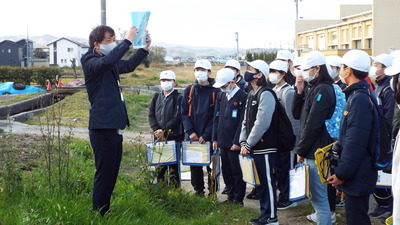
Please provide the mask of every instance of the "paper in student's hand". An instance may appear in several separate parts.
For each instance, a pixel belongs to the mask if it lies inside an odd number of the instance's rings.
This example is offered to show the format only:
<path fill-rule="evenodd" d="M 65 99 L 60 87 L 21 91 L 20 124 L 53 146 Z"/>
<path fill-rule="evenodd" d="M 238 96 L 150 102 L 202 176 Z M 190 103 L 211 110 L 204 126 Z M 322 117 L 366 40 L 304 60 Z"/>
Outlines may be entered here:
<path fill-rule="evenodd" d="M 133 43 L 133 47 L 136 48 L 141 48 L 146 46 L 147 31 L 147 27 L 150 15 L 151 12 L 147 11 L 139 11 L 135 12 L 131 12 L 132 21 L 132 25 L 137 27 L 138 29 L 138 33 L 136 38 Z"/>

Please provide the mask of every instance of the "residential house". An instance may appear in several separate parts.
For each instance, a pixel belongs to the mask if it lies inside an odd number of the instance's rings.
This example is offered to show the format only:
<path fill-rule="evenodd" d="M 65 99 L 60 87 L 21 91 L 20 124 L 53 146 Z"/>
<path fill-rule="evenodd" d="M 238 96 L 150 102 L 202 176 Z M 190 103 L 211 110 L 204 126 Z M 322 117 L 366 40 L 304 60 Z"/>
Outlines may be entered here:
<path fill-rule="evenodd" d="M 22 40 L 15 42 L 9 40 L 5 40 L 1 42 L 0 43 L 0 66 L 26 67 L 27 65 L 28 67 L 32 66 L 33 48 L 33 43 L 31 40 L 27 39 L 22 39 Z"/>
<path fill-rule="evenodd" d="M 62 38 L 58 39 L 47 44 L 48 47 L 49 45 L 49 64 L 52 65 L 57 65 L 60 67 L 68 66 L 69 68 L 72 64 L 72 61 L 75 60 L 76 66 L 81 66 L 81 64 L 80 60 L 83 54 L 84 54 L 88 51 L 89 47 L 87 45 L 70 40 L 66 38 L 62 37 Z"/>

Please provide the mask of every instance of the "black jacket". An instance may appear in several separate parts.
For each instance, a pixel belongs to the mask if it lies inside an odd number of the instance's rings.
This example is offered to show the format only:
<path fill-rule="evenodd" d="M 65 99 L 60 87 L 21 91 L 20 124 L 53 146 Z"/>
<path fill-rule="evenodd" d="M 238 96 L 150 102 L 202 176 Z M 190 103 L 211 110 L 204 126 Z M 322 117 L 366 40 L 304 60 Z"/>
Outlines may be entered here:
<path fill-rule="evenodd" d="M 313 80 L 309 86 L 306 82 L 303 94 L 297 94 L 297 89 L 294 95 L 293 100 L 292 111 L 294 119 L 300 119 L 300 131 L 299 142 L 297 148 L 297 154 L 308 159 L 313 159 L 315 158 L 314 154 L 317 149 L 331 144 L 333 141 L 326 128 L 325 124 L 325 120 L 330 119 L 334 113 L 336 101 L 335 93 L 332 84 L 325 82 L 313 87 L 315 80 Z"/>
<path fill-rule="evenodd" d="M 240 146 L 239 140 L 244 113 L 246 104 L 247 94 L 243 91 L 239 89 L 232 98 L 228 101 L 225 93 L 219 93 L 217 99 L 214 116 L 213 129 L 213 136 L 212 140 L 217 141 L 220 148 L 226 148 L 230 149 L 233 144 Z"/>
<path fill-rule="evenodd" d="M 369 84 L 364 79 L 360 82 L 353 84 L 344 90 L 347 99 L 347 103 L 344 109 L 344 113 L 341 122 L 339 139 L 339 143 L 343 149 L 340 155 L 339 165 L 335 168 L 334 172 L 339 179 L 344 181 L 344 184 L 338 187 L 341 190 L 348 194 L 355 196 L 364 196 L 373 193 L 376 185 L 377 177 L 377 172 L 373 166 L 373 160 L 371 156 L 374 151 L 376 144 L 375 140 L 379 124 L 377 111 L 373 109 L 373 104 L 370 100 L 376 101 L 374 93 L 370 90 L 371 98 L 365 93 L 369 90 Z"/>
<path fill-rule="evenodd" d="M 390 84 L 391 76 L 387 76 L 379 80 L 375 80 L 378 85 L 374 91 L 376 96 L 380 98 L 382 110 L 382 112 L 387 120 L 392 125 L 393 122 L 394 110 L 396 106 L 395 101 L 394 95 L 394 91 L 390 88 Z"/>
<path fill-rule="evenodd" d="M 182 99 L 182 95 L 177 90 L 173 90 L 166 98 L 163 92 L 155 94 L 152 99 L 151 103 L 148 117 L 150 126 L 153 131 L 160 129 L 162 129 L 167 140 L 175 140 L 179 141 L 182 140 L 182 135 L 183 133 L 181 116 L 180 112 L 180 108 Z"/>
<path fill-rule="evenodd" d="M 202 137 L 207 141 L 211 141 L 212 136 L 213 120 L 215 102 L 217 97 L 218 92 L 220 92 L 220 88 L 214 88 L 213 85 L 216 81 L 212 78 L 208 78 L 209 85 L 205 86 L 199 85 L 197 81 L 190 85 L 185 88 L 182 101 L 181 111 L 183 126 L 186 133 L 190 135 L 195 132 L 199 138 Z M 192 85 L 194 85 L 194 89 L 192 97 L 191 105 L 192 109 L 191 116 L 189 116 L 189 106 L 188 99 L 190 90 Z"/>
<path fill-rule="evenodd" d="M 127 60 L 120 60 L 128 50 L 132 43 L 128 40 L 124 40 L 107 55 L 101 55 L 95 52 L 93 48 L 89 48 L 88 52 L 82 56 L 81 60 L 82 66 L 84 72 L 86 88 L 91 106 L 90 108 L 89 125 L 89 129 L 124 129 L 129 122 L 124 101 L 122 101 L 119 85 L 119 74 L 132 72 L 142 61 L 149 53 L 143 49 L 139 49 L 132 57 Z"/>

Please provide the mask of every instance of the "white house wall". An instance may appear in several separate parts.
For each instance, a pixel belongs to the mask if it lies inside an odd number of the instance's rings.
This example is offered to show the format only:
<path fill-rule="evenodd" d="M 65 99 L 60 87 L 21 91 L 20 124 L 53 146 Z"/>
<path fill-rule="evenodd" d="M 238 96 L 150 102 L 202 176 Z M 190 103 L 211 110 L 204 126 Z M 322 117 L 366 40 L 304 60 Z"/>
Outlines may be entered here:
<path fill-rule="evenodd" d="M 57 62 L 55 62 L 59 67 L 63 67 L 66 66 L 71 67 L 72 63 L 71 64 L 71 60 L 75 58 L 76 60 L 76 64 L 77 66 L 81 66 L 80 59 L 83 54 L 87 52 L 87 48 L 83 48 L 78 45 L 74 43 L 64 39 L 61 39 L 56 42 L 57 44 L 57 48 L 55 53 L 54 50 L 54 43 L 49 46 L 50 48 L 50 64 L 54 64 L 54 54 L 57 54 Z M 72 49 L 69 52 L 68 49 Z"/>

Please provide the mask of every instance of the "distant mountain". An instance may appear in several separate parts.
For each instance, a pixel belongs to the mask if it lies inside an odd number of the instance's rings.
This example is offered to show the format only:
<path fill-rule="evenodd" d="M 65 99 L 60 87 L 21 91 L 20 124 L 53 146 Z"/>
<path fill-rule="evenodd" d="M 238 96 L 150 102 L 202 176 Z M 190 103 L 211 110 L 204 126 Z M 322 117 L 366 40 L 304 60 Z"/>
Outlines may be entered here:
<path fill-rule="evenodd" d="M 236 49 L 234 48 L 203 47 L 189 46 L 186 45 L 172 44 L 160 42 L 161 43 L 153 43 L 152 46 L 161 46 L 166 48 L 167 52 L 167 56 L 173 57 L 190 58 L 197 58 L 209 56 L 213 56 L 219 58 L 230 57 L 234 57 L 236 54 Z M 60 37 L 49 35 L 44 35 L 40 36 L 29 36 L 29 39 L 34 42 L 34 47 L 45 46 L 52 41 L 59 39 Z M 0 36 L 0 42 L 4 40 L 18 41 L 22 39 L 26 39 L 26 36 L 22 35 L 16 36 Z M 73 41 L 81 43 L 88 45 L 88 40 L 83 38 L 73 37 L 64 37 Z M 240 54 L 243 54 L 244 50 L 240 48 Z"/>

